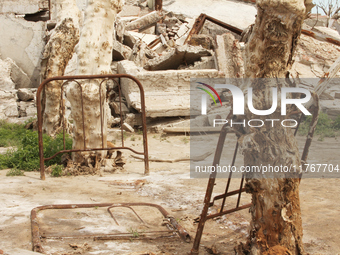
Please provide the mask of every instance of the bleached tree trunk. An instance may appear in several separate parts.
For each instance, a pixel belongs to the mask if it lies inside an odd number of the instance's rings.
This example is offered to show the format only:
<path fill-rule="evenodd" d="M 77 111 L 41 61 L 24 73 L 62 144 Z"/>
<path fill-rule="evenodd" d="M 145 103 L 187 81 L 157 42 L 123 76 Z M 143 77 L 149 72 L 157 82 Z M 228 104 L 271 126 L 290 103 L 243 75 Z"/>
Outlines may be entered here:
<path fill-rule="evenodd" d="M 89 0 L 85 13 L 85 18 L 79 41 L 77 48 L 77 67 L 76 74 L 81 75 L 106 74 L 111 74 L 110 65 L 112 61 L 112 55 L 114 23 L 117 14 L 121 9 L 123 4 L 123 0 Z M 102 107 L 103 125 L 103 135 L 104 147 L 106 147 L 107 140 L 106 136 L 107 130 L 107 119 L 106 108 L 104 104 L 106 96 L 106 87 L 104 82 L 101 88 L 102 102 L 100 102 L 99 91 L 100 80 L 86 80 L 81 82 L 83 97 L 85 129 L 83 129 L 80 88 L 74 83 L 67 87 L 67 97 L 71 104 L 71 115 L 74 121 L 73 126 L 74 133 L 73 144 L 73 149 L 83 149 L 84 145 L 83 141 L 84 137 L 83 132 L 85 132 L 86 144 L 86 148 L 98 148 L 102 146 L 101 130 L 100 107 Z M 98 152 L 90 156 L 88 153 L 74 153 L 73 158 L 74 162 L 90 164 L 92 156 L 103 158 L 106 152 Z"/>
<path fill-rule="evenodd" d="M 56 0 L 55 4 L 57 13 L 57 24 L 54 30 L 52 30 L 49 40 L 45 47 L 42 60 L 42 79 L 44 80 L 51 77 L 64 75 L 65 69 L 74 52 L 74 48 L 79 39 L 79 25 L 81 17 L 80 12 L 76 4 L 76 0 Z M 61 93 L 60 89 L 62 82 L 60 81 L 52 81 L 45 89 L 43 92 L 42 106 L 43 112 L 43 131 L 49 135 L 54 135 L 62 124 L 62 113 L 60 97 Z"/>
<path fill-rule="evenodd" d="M 238 254 L 295 254 L 305 254 L 302 242 L 302 226 L 299 195 L 299 180 L 297 174 L 282 174 L 274 178 L 260 178 L 254 174 L 248 173 L 246 177 L 246 191 L 252 194 L 252 206 L 250 210 L 252 218 L 250 228 L 250 234 L 246 245 L 241 245 L 236 248 Z M 304 0 L 257 0 L 257 16 L 253 30 L 246 45 L 245 72 L 247 78 L 285 78 L 292 64 L 293 54 L 297 45 L 306 11 Z M 261 128 L 237 128 L 242 134 L 238 140 L 243 153 L 245 166 L 258 166 L 262 165 L 281 166 L 300 165 L 300 157 L 296 140 L 291 129 L 283 127 L 279 124 L 272 127 L 269 122 Z M 271 79 L 272 83 L 261 83 L 254 81 L 250 84 L 253 88 L 253 104 L 255 109 L 270 109 L 272 105 L 271 87 L 276 87 L 287 86 L 283 80 L 278 84 L 275 79 Z M 270 116 L 261 116 L 255 115 L 248 111 L 245 116 L 246 120 L 253 119 L 282 119 L 280 107 Z"/>

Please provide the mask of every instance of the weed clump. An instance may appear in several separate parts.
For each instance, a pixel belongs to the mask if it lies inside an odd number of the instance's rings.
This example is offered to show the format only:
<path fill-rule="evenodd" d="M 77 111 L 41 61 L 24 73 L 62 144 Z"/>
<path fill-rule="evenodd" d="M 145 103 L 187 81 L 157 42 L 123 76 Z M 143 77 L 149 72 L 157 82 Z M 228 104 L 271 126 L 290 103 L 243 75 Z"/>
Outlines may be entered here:
<path fill-rule="evenodd" d="M 13 168 L 9 170 L 6 174 L 6 176 L 24 176 L 24 172 L 19 169 L 15 168 Z"/>
<path fill-rule="evenodd" d="M 38 131 L 26 130 L 24 125 L 12 124 L 8 124 L 1 121 L 0 128 L 0 135 L 2 131 L 6 136 L 0 136 L 3 144 L 7 146 L 16 146 L 18 150 L 9 150 L 6 154 L 0 155 L 0 169 L 10 168 L 14 168 L 27 171 L 39 170 L 39 156 Z M 50 137 L 47 135 L 43 135 L 44 153 L 44 157 L 47 158 L 52 156 L 59 151 L 63 149 L 63 134 L 61 133 L 54 138 Z M 54 158 L 45 162 L 46 167 L 56 164 L 60 164 L 61 158 L 61 154 Z M 65 140 L 66 150 L 67 150 L 72 148 L 72 139 L 66 134 Z M 14 135 L 15 139 L 11 140 Z"/>

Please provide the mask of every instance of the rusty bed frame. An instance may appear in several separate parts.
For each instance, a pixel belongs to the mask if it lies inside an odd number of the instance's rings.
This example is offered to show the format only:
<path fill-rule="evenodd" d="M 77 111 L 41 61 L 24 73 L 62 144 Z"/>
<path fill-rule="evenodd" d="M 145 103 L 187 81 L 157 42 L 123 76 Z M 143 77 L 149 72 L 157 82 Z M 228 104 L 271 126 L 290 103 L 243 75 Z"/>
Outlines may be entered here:
<path fill-rule="evenodd" d="M 103 110 L 100 106 L 101 132 L 102 147 L 98 148 L 87 148 L 86 145 L 85 126 L 84 111 L 82 87 L 78 80 L 102 79 L 98 88 L 99 90 L 100 104 L 103 99 L 101 88 L 104 81 L 111 80 L 118 85 L 119 95 L 121 134 L 122 146 L 114 148 L 118 150 L 129 150 L 136 154 L 143 155 L 144 157 L 144 174 L 149 174 L 149 161 L 148 156 L 147 133 L 146 121 L 145 98 L 143 86 L 138 79 L 133 76 L 126 74 L 107 74 L 105 75 L 88 75 L 66 76 L 59 76 L 48 78 L 41 83 L 37 91 L 37 107 L 38 127 L 39 147 L 40 169 L 40 178 L 45 181 L 45 171 L 44 162 L 54 158 L 60 154 L 72 152 L 79 152 L 105 150 L 112 150 L 112 148 L 104 148 L 103 131 Z M 65 139 L 65 118 L 63 118 L 63 149 L 52 156 L 48 158 L 44 158 L 43 147 L 43 133 L 42 129 L 43 121 L 41 99 L 41 95 L 44 88 L 52 81 L 65 81 L 61 87 L 61 103 L 62 115 L 65 116 L 65 108 L 63 104 L 64 90 L 64 86 L 70 82 L 74 82 L 77 84 L 80 91 L 81 102 L 82 114 L 83 135 L 84 149 L 76 149 L 66 150 Z M 133 80 L 137 85 L 140 91 L 142 121 L 143 141 L 143 152 L 139 152 L 129 147 L 124 146 L 122 111 L 121 112 L 122 99 L 120 81 L 121 78 L 127 78 Z M 115 79 L 119 79 L 118 83 Z"/>

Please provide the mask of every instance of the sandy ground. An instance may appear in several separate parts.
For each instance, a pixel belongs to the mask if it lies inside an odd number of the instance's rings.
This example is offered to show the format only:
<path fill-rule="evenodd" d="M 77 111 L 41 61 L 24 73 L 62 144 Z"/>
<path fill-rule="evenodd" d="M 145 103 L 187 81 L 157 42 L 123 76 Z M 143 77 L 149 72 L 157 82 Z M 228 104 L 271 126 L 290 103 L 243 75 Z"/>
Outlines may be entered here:
<path fill-rule="evenodd" d="M 15 248 L 32 250 L 31 234 L 30 211 L 37 206 L 55 204 L 146 202 L 161 205 L 189 232 L 193 240 L 197 226 L 196 218 L 200 215 L 207 183 L 207 179 L 190 179 L 188 162 L 164 163 L 150 162 L 150 176 L 143 176 L 143 162 L 130 156 L 130 151 L 123 154 L 127 160 L 124 171 L 113 173 L 104 172 L 102 175 L 52 178 L 48 176 L 45 181 L 40 181 L 38 172 L 27 172 L 22 177 L 6 177 L 7 170 L 0 170 L 0 187 L 2 191 L 0 199 L 0 249 L 5 252 Z M 102 234 L 116 232 L 125 232 L 135 236 L 126 240 L 100 240 L 67 238 L 59 239 L 43 239 L 43 246 L 47 254 L 150 254 L 188 254 L 193 243 L 186 243 L 176 237 L 144 241 L 138 240 L 137 236 L 150 231 L 167 230 L 162 224 L 162 216 L 158 210 L 150 207 L 135 207 L 136 212 L 142 217 L 145 223 L 141 223 L 129 208 L 116 208 L 112 211 L 120 224 L 117 226 L 105 208 L 96 207 L 89 209 L 48 210 L 37 213 L 41 231 L 44 235 L 59 236 Z M 340 203 L 340 179 L 302 179 L 300 192 L 303 222 L 305 250 L 311 254 L 340 254 Z M 247 209 L 207 222 L 201 244 L 200 254 L 209 254 L 206 248 L 214 247 L 222 254 L 233 254 L 233 247 L 240 242 L 244 242 L 247 236 L 250 217 Z M 168 136 L 162 137 L 158 134 L 149 134 L 149 151 L 151 156 L 167 159 L 174 159 L 189 156 L 190 147 L 187 136 Z M 309 159 L 314 162 L 339 164 L 340 148 L 340 141 L 328 138 L 323 141 L 313 141 Z M 134 135 L 127 138 L 126 144 L 138 149 L 142 148 L 141 135 Z M 214 195 L 221 194 L 225 187 L 226 179 L 218 179 L 214 191 Z M 234 206 L 237 198 L 232 196 L 227 202 L 228 207 Z M 242 196 L 241 205 L 250 202 L 249 194 Z M 240 180 L 234 179 L 231 187 L 236 190 Z M 299 136 L 298 141 L 302 149 L 305 139 Z M 235 138 L 228 138 L 228 144 L 234 144 Z M 210 211 L 216 211 L 218 207 L 213 207 Z M 211 155 L 206 161 L 213 161 Z M 24 252 L 10 254 L 26 254 Z"/>

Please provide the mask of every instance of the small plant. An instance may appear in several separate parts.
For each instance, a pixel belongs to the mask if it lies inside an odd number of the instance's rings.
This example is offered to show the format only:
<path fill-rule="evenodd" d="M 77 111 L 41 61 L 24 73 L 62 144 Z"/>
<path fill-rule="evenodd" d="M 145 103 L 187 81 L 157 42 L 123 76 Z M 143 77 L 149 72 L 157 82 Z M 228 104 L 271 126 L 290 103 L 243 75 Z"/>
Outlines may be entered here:
<path fill-rule="evenodd" d="M 52 177 L 58 177 L 62 176 L 63 168 L 63 166 L 55 164 L 56 165 L 52 165 L 51 168 L 52 169 L 51 174 Z"/>
<path fill-rule="evenodd" d="M 160 137 L 160 141 L 163 142 L 161 141 L 165 141 L 169 142 L 167 139 L 167 138 L 166 134 L 162 134 Z"/>
<path fill-rule="evenodd" d="M 133 136 L 129 139 L 132 141 L 135 141 L 136 140 L 135 136 Z"/>
<path fill-rule="evenodd" d="M 15 168 L 13 168 L 9 170 L 6 174 L 6 176 L 24 176 L 24 172 L 19 169 Z"/>
<path fill-rule="evenodd" d="M 133 238 L 138 238 L 140 234 L 139 233 L 137 229 L 130 228 L 130 233 L 131 233 Z"/>
<path fill-rule="evenodd" d="M 186 135 L 184 138 L 182 138 L 183 143 L 185 144 L 189 143 L 189 139 Z"/>
<path fill-rule="evenodd" d="M 93 208 L 97 209 L 100 207 L 96 206 Z"/>

